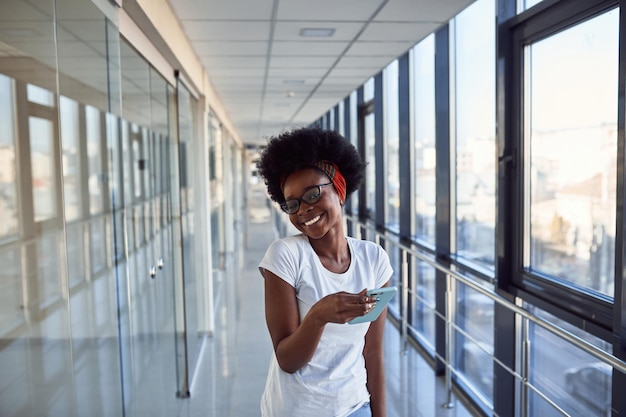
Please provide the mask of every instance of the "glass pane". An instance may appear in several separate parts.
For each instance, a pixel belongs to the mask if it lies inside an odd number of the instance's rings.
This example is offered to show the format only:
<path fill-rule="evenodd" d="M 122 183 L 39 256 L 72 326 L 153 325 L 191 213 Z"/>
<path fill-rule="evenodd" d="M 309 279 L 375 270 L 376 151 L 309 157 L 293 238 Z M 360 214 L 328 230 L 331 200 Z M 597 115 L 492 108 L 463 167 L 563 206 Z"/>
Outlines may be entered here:
<path fill-rule="evenodd" d="M 350 98 L 350 118 L 348 122 L 350 123 L 350 138 L 348 138 L 351 144 L 357 149 L 359 149 L 358 140 L 358 113 L 357 92 L 356 90 L 351 93 Z M 349 204 L 347 207 L 350 212 L 354 214 L 358 213 L 359 207 L 359 191 L 355 191 L 350 197 L 349 200 Z"/>
<path fill-rule="evenodd" d="M 592 356 L 532 322 L 529 328 L 530 348 L 530 375 L 529 382 L 538 390 L 571 416 L 602 417 L 611 415 L 612 366 L 600 362 Z M 611 345 L 586 333 L 547 313 L 528 305 L 533 313 L 568 331 L 610 353 Z M 563 415 L 533 391 L 529 389 L 529 415 L 550 417 Z"/>
<path fill-rule="evenodd" d="M 455 62 L 456 112 L 456 251 L 459 256 L 493 269 L 495 254 L 495 229 L 496 211 L 495 184 L 496 180 L 495 97 L 495 27 L 493 23 L 495 16 L 495 0 L 479 0 L 471 5 L 455 18 Z"/>
<path fill-rule="evenodd" d="M 0 265 L 3 265 L 0 269 L 0 334 L 8 334 L 18 326 L 23 325 L 24 321 L 23 310 L 24 312 L 22 285 L 22 271 L 20 249 L 7 249 L 0 252 Z M 3 370 L 9 369 L 3 367 Z"/>
<path fill-rule="evenodd" d="M 412 330 L 417 333 L 419 341 L 434 355 L 435 337 L 435 318 L 436 320 L 435 308 L 436 304 L 435 299 L 435 269 L 423 261 L 416 260 L 413 264 L 413 271 L 411 274 L 411 296 L 409 302 L 413 310 L 411 325 Z"/>
<path fill-rule="evenodd" d="M 386 216 L 385 223 L 389 229 L 399 231 L 399 187 L 400 183 L 399 162 L 399 138 L 398 85 L 398 61 L 396 60 L 385 69 L 384 73 L 384 118 L 385 138 L 384 142 L 386 147 L 385 151 L 387 172 L 386 193 Z"/>
<path fill-rule="evenodd" d="M 112 209 L 115 210 L 121 208 L 123 203 L 122 184 L 122 156 L 120 153 L 120 120 L 114 114 L 106 113 L 106 125 L 107 161 L 108 173 L 107 177 Z"/>
<path fill-rule="evenodd" d="M 518 13 L 520 13 L 526 10 L 543 1 L 544 0 L 518 0 L 517 9 L 518 7 Z"/>
<path fill-rule="evenodd" d="M 614 10 L 529 46 L 529 84 L 526 92 L 529 110 L 527 114 L 529 165 L 525 171 L 531 194 L 526 197 L 530 202 L 530 251 L 529 268 L 613 297 L 616 207 L 618 78 L 618 10 Z"/>
<path fill-rule="evenodd" d="M 345 114 L 345 101 L 343 100 L 338 103 L 338 114 L 339 112 L 338 124 L 337 129 L 340 134 L 345 137 L 345 131 L 346 121 L 344 116 Z"/>
<path fill-rule="evenodd" d="M 364 124 L 365 126 L 365 152 L 366 170 L 365 175 L 366 199 L 365 203 L 368 217 L 372 220 L 375 216 L 376 208 L 376 166 L 375 135 L 375 116 L 373 112 L 365 116 Z"/>
<path fill-rule="evenodd" d="M 32 186 L 34 210 L 34 220 L 37 222 L 53 218 L 57 215 L 56 208 L 56 201 L 57 195 L 55 173 L 54 132 L 54 126 L 51 120 L 31 116 L 29 119 L 29 128 L 31 159 L 32 179 Z"/>
<path fill-rule="evenodd" d="M 373 99 L 374 98 L 375 90 L 375 84 L 374 77 L 371 77 L 365 82 L 363 86 L 364 90 L 364 102 L 366 103 Z"/>
<path fill-rule="evenodd" d="M 0 412 L 1 416 L 73 415 L 74 384 L 71 348 L 65 260 L 64 234 L 59 222 L 49 220 L 60 220 L 61 166 L 56 106 L 58 72 L 55 39 L 54 8 L 55 2 L 48 0 L 33 2 L 18 0 L 2 0 L 2 30 L 0 46 L 2 58 L 0 81 L 0 240 L 9 236 L 15 240 L 0 249 L 0 329 L 3 338 L 0 344 Z M 16 148 L 16 144 L 23 145 L 21 153 Z"/>
<path fill-rule="evenodd" d="M 85 247 L 84 226 L 81 222 L 66 226 L 68 259 L 68 277 L 70 286 L 74 286 L 86 279 L 85 258 Z"/>
<path fill-rule="evenodd" d="M 17 190 L 16 161 L 17 157 L 15 145 L 14 108 L 13 79 L 0 74 L 0 239 L 5 236 L 14 235 L 18 233 L 18 209 Z"/>
<path fill-rule="evenodd" d="M 179 125 L 180 138 L 179 149 L 179 165 L 181 169 L 180 187 L 182 218 L 182 244 L 184 269 L 184 287 L 186 327 L 186 336 L 188 367 L 189 371 L 193 372 L 197 362 L 201 338 L 199 331 L 199 321 L 198 308 L 204 304 L 201 298 L 201 284 L 198 280 L 195 273 L 196 267 L 196 238 L 194 223 L 195 210 L 194 197 L 194 149 L 198 145 L 196 124 L 197 108 L 197 101 L 180 81 L 178 85 Z M 221 146 L 224 153 L 224 160 L 228 159 L 228 146 Z M 225 204 L 223 204 L 220 215 L 225 219 Z M 224 196 L 230 192 L 224 189 Z M 225 142 L 223 134 L 221 139 Z"/>
<path fill-rule="evenodd" d="M 421 240 L 434 246 L 435 240 L 436 185 L 436 174 L 435 170 L 436 162 L 435 133 L 435 61 L 434 35 L 430 35 L 413 48 L 413 76 L 414 80 L 413 101 L 414 117 L 415 177 L 414 205 L 415 209 L 415 235 Z"/>
<path fill-rule="evenodd" d="M 89 203 L 90 214 L 94 215 L 102 212 L 104 208 L 103 203 L 103 175 L 101 137 L 102 137 L 101 114 L 97 108 L 90 106 L 86 106 L 87 152 L 89 177 L 88 175 Z"/>
<path fill-rule="evenodd" d="M 62 148 L 62 159 L 65 217 L 67 221 L 75 220 L 81 216 L 81 180 L 79 142 L 80 133 L 79 112 L 79 107 L 78 102 L 63 96 L 60 99 L 60 121 Z"/>
<path fill-rule="evenodd" d="M 472 385 L 484 398 L 488 399 L 488 406 L 492 406 L 493 396 L 493 358 L 494 310 L 494 301 L 460 282 L 457 288 L 457 298 L 455 303 L 456 311 L 455 321 L 457 325 L 464 333 L 457 332 L 455 336 L 456 348 L 456 365 L 461 372 L 466 382 Z"/>

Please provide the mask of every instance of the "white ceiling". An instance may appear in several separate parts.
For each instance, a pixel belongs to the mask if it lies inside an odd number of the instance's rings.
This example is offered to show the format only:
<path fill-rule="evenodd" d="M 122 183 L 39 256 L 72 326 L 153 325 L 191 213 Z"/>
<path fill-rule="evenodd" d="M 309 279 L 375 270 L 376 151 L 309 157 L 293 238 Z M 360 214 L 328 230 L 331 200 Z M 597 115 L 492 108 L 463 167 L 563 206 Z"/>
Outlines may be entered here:
<path fill-rule="evenodd" d="M 470 4 L 473 0 L 168 0 L 191 44 L 206 69 L 210 79 L 241 139 L 247 144 L 254 145 L 264 143 L 267 137 L 291 126 L 308 124 L 317 119 L 367 80 Z M 299 36 L 303 28 L 334 28 L 333 37 L 320 38 Z"/>

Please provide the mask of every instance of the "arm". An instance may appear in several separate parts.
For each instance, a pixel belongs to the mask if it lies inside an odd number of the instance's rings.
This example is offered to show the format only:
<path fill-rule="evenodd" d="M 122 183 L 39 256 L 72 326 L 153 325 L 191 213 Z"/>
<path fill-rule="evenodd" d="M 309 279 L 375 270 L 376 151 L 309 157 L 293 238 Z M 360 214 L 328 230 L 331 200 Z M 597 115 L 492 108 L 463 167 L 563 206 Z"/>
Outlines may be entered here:
<path fill-rule="evenodd" d="M 386 417 L 386 400 L 383 345 L 384 327 L 386 321 L 387 309 L 386 307 L 378 318 L 371 324 L 365 338 L 364 356 L 367 375 L 367 387 L 370 394 L 370 405 L 373 417 Z M 388 282 L 383 286 L 389 286 Z"/>
<path fill-rule="evenodd" d="M 317 320 L 309 314 L 300 322 L 295 289 L 286 282 L 268 270 L 264 270 L 265 290 L 265 308 L 266 320 L 279 366 L 286 372 L 293 373 L 305 365 L 313 356 L 323 332 L 325 323 Z"/>
<path fill-rule="evenodd" d="M 326 324 L 330 322 L 337 323 L 345 323 L 355 317 L 367 313 L 372 307 L 373 300 L 365 296 L 365 290 L 357 294 L 352 294 L 343 292 L 329 295 L 323 298 L 313 305 L 308 314 L 300 321 L 295 289 L 286 282 L 270 271 L 264 269 L 263 274 L 265 281 L 265 311 L 267 324 L 278 363 L 285 372 L 294 373 L 309 362 L 316 350 Z"/>

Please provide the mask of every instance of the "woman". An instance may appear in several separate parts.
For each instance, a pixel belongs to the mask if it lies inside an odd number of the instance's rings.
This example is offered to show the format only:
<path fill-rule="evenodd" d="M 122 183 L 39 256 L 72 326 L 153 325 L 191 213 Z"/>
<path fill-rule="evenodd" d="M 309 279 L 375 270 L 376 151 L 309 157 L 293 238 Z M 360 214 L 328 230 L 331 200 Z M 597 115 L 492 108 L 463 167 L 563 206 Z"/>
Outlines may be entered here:
<path fill-rule="evenodd" d="M 273 241 L 258 267 L 264 277 L 266 321 L 274 349 L 261 406 L 263 417 L 337 417 L 386 416 L 385 401 L 384 360 L 382 342 L 386 310 L 372 323 L 348 324 L 351 319 L 365 314 L 373 308 L 376 300 L 366 295 L 366 290 L 387 286 L 392 273 L 388 256 L 380 246 L 372 242 L 354 239 L 344 235 L 342 209 L 347 197 L 359 187 L 363 179 L 364 165 L 356 149 L 338 133 L 314 128 L 303 128 L 281 134 L 270 140 L 257 165 L 272 200 L 280 204 L 292 223 L 302 233 Z"/>

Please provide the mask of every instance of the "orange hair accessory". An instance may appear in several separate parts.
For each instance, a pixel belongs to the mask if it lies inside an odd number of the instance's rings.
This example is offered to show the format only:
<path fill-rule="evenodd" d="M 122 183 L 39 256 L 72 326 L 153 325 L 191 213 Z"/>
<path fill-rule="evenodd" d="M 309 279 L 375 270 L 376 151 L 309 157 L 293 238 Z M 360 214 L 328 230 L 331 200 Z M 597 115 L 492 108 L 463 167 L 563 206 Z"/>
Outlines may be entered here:
<path fill-rule="evenodd" d="M 339 170 L 336 164 L 330 161 L 323 160 L 318 162 L 316 167 L 322 170 L 330 179 L 339 196 L 342 203 L 346 200 L 346 182 L 344 177 Z"/>

